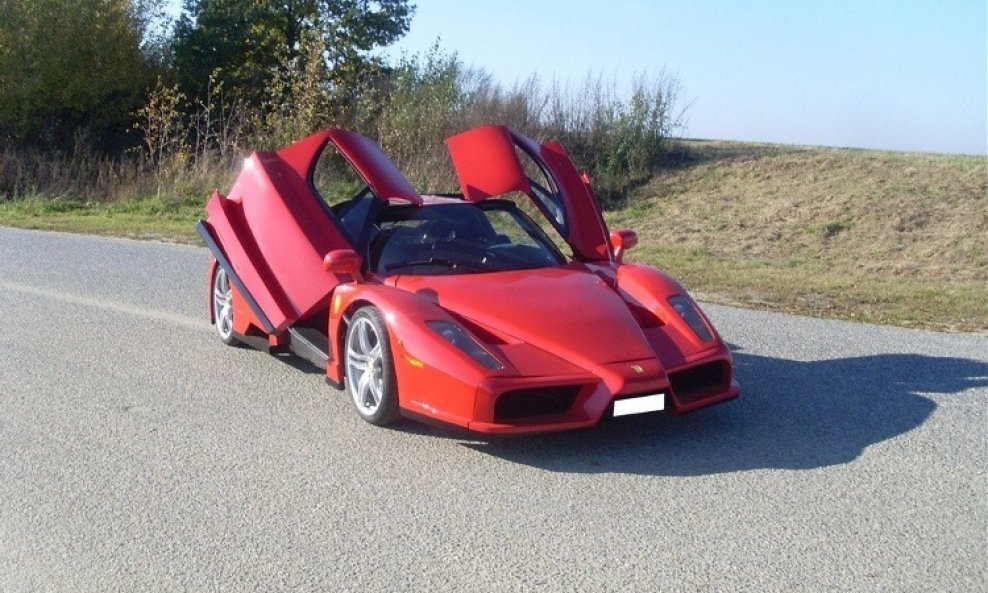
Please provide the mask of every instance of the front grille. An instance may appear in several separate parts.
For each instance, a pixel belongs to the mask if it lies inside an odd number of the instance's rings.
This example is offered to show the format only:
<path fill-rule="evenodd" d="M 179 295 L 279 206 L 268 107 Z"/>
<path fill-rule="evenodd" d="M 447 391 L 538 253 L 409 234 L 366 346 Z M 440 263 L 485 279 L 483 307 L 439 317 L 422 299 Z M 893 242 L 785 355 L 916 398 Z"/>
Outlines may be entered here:
<path fill-rule="evenodd" d="M 726 361 L 715 361 L 680 371 L 670 373 L 669 377 L 672 389 L 676 397 L 685 403 L 711 394 L 729 388 L 730 382 L 730 367 Z"/>
<path fill-rule="evenodd" d="M 502 394 L 495 403 L 495 421 L 501 422 L 538 416 L 562 414 L 570 409 L 578 396 L 581 386 L 562 386 L 560 387 L 547 387 L 509 391 Z"/>

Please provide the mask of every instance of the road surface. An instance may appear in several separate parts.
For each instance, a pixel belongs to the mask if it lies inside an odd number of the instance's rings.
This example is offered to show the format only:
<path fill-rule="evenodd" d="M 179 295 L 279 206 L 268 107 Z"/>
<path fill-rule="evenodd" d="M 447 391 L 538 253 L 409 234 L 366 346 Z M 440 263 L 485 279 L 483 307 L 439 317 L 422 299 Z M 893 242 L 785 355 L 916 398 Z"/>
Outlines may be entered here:
<path fill-rule="evenodd" d="M 0 592 L 259 591 L 568 591 L 988 591 L 988 337 L 932 333 L 709 306 L 707 310 L 734 350 L 744 395 L 734 402 L 685 417 L 647 416 L 610 422 L 591 431 L 490 441 L 414 424 L 383 430 L 358 420 L 345 397 L 295 359 L 222 346 L 207 323 L 204 304 L 206 251 L 198 247 L 0 229 Z"/>

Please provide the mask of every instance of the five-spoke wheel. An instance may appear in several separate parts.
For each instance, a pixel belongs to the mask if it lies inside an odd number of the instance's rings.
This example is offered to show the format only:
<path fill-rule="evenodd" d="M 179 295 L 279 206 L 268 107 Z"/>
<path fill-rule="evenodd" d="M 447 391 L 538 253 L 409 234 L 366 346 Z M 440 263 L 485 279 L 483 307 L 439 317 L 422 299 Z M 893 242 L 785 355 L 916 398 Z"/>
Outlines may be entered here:
<path fill-rule="evenodd" d="M 352 317 L 347 330 L 345 345 L 346 388 L 359 415 L 366 421 L 376 425 L 385 425 L 394 422 L 398 415 L 398 402 L 392 355 L 386 325 L 379 311 L 372 306 L 360 308 Z"/>
<path fill-rule="evenodd" d="M 234 345 L 239 342 L 234 335 L 233 326 L 232 290 L 227 272 L 220 266 L 216 264 L 212 284 L 212 310 L 215 327 L 221 341 L 228 345 Z"/>

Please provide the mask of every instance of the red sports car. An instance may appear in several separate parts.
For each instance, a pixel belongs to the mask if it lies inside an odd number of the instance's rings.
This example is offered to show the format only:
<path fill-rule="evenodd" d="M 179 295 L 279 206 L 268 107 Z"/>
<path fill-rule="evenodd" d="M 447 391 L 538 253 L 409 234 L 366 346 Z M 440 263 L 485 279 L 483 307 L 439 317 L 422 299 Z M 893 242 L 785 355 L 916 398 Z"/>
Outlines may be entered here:
<path fill-rule="evenodd" d="M 586 175 L 580 175 L 559 143 L 540 144 L 508 127 L 486 125 L 447 139 L 461 194 L 420 195 L 371 139 L 343 129 L 322 131 L 278 151 L 252 153 L 228 195 L 212 194 L 198 229 L 214 257 L 208 272 L 210 316 L 223 343 L 243 343 L 272 351 L 290 351 L 325 369 L 327 382 L 348 392 L 361 419 L 383 426 L 405 416 L 486 433 L 531 433 L 593 426 L 603 417 L 661 411 L 686 412 L 738 397 L 731 354 L 697 304 L 675 280 L 653 267 L 622 262 L 622 255 L 638 241 L 631 230 L 608 231 Z M 333 204 L 315 188 L 314 171 L 324 157 L 348 163 L 362 179 L 357 192 Z"/>

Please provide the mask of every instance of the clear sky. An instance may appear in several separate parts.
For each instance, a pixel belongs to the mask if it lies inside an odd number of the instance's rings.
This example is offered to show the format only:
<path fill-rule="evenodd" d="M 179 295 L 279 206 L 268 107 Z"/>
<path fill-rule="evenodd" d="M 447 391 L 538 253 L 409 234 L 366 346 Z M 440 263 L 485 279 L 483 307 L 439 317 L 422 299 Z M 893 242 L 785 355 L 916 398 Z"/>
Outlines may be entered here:
<path fill-rule="evenodd" d="M 623 82 L 638 74 L 666 70 L 678 76 L 683 101 L 689 103 L 686 137 L 936 152 L 988 154 L 988 45 L 986 0 L 601 0 L 413 0 L 417 7 L 409 33 L 392 52 L 424 53 L 437 40 L 446 52 L 456 52 L 464 63 L 484 68 L 505 85 L 537 73 L 543 81 L 581 82 L 589 71 Z"/>

